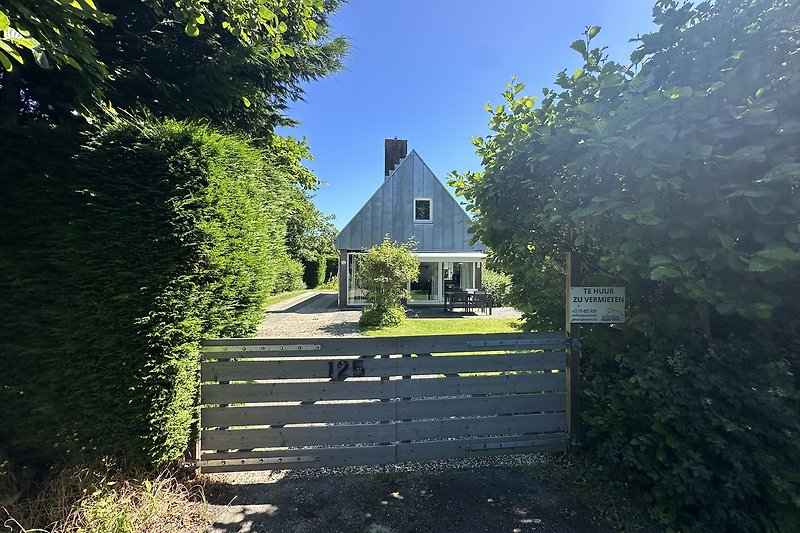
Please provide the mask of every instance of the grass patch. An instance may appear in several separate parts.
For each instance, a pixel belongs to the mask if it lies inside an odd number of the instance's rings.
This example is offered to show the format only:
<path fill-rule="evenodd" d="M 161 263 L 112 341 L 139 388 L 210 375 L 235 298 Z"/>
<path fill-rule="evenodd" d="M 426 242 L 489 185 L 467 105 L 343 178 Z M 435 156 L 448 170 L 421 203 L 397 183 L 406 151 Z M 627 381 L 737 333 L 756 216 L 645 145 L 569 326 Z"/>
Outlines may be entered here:
<path fill-rule="evenodd" d="M 380 328 L 362 328 L 362 333 L 366 336 L 372 336 L 376 337 L 389 336 L 447 335 L 464 334 L 517 333 L 521 332 L 522 322 L 516 319 L 500 318 L 471 319 L 467 318 L 439 318 L 425 319 L 416 318 L 404 320 L 399 326 Z"/>
<path fill-rule="evenodd" d="M 307 289 L 303 289 L 301 290 L 297 290 L 278 293 L 270 296 L 266 300 L 265 305 L 269 306 L 277 304 L 304 293 L 315 292 L 315 290 Z"/>
<path fill-rule="evenodd" d="M 37 495 L 9 506 L 0 508 L 0 521 L 10 532 L 23 533 L 36 531 L 52 533 L 73 532 L 84 533 L 171 532 L 202 531 L 209 529 L 211 525 L 202 488 L 186 479 L 179 478 L 166 471 L 159 474 L 143 473 L 126 476 L 116 473 L 107 464 L 97 467 L 72 467 L 53 474 Z"/>

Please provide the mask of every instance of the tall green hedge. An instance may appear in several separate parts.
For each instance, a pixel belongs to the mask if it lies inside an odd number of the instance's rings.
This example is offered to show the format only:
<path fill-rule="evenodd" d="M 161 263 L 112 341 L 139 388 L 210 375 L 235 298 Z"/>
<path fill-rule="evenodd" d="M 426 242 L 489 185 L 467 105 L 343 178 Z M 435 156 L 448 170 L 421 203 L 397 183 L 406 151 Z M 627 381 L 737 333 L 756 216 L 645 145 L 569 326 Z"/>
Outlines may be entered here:
<path fill-rule="evenodd" d="M 318 256 L 312 260 L 304 261 L 304 268 L 303 281 L 309 289 L 313 289 L 325 283 L 326 279 L 326 268 L 327 264 L 325 256 Z"/>
<path fill-rule="evenodd" d="M 198 341 L 203 337 L 248 335 L 261 319 L 264 298 L 273 290 L 284 251 L 285 218 L 281 201 L 291 184 L 270 166 L 270 158 L 241 138 L 217 134 L 204 126 L 169 121 L 149 122 L 128 121 L 109 126 L 87 140 L 53 129 L 30 127 L 2 131 L 0 189 L 3 199 L 0 240 L 0 315 L 5 323 L 0 330 L 0 449 L 15 461 L 29 463 L 107 455 L 131 462 L 152 463 L 179 456 L 189 443 L 194 416 L 198 363 Z"/>

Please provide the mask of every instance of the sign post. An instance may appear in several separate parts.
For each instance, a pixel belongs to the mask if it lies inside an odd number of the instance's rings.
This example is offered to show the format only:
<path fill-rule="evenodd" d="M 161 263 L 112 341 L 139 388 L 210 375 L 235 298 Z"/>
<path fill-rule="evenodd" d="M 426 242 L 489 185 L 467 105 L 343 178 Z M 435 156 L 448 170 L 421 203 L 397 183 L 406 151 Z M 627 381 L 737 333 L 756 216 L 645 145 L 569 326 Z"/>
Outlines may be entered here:
<path fill-rule="evenodd" d="M 567 372 L 566 376 L 568 389 L 567 400 L 567 431 L 571 435 L 573 442 L 578 442 L 580 435 L 580 326 L 571 320 L 571 295 L 573 286 L 581 286 L 580 255 L 576 252 L 567 252 L 566 261 L 566 315 L 565 319 L 567 338 Z"/>

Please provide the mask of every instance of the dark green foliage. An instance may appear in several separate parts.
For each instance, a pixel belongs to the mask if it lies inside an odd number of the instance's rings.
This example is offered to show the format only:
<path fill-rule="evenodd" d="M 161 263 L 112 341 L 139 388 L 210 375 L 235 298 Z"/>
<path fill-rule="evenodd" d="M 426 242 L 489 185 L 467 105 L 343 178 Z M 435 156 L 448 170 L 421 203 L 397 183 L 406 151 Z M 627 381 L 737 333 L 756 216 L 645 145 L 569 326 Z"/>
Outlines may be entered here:
<path fill-rule="evenodd" d="M 107 0 L 97 4 L 102 12 L 63 2 L 31 2 L 23 0 L 8 0 L 0 8 L 10 17 L 12 26 L 28 29 L 42 42 L 43 51 L 53 65 L 65 66 L 67 59 L 82 68 L 41 69 L 25 49 L 24 64 L 16 65 L 12 73 L 4 72 L 0 63 L 0 121 L 41 120 L 59 124 L 73 120 L 75 111 L 103 120 L 109 103 L 119 110 L 131 112 L 144 108 L 156 116 L 209 121 L 214 127 L 267 138 L 276 125 L 293 122 L 284 115 L 289 102 L 302 97 L 301 84 L 339 70 L 347 45 L 343 37 L 330 38 L 328 18 L 337 8 L 338 2 L 263 0 L 254 8 L 255 0 L 193 0 L 180 2 L 157 0 Z M 263 10 L 272 11 L 279 19 L 262 20 Z M 186 17 L 203 16 L 206 24 L 198 25 Z M 275 33 L 273 26 L 285 29 Z"/>
<path fill-rule="evenodd" d="M 585 60 L 582 70 L 557 75 L 556 90 L 546 89 L 539 106 L 513 81 L 503 94 L 504 104 L 490 109 L 493 136 L 475 141 L 486 172 L 455 177 L 453 182 L 478 210 L 474 234 L 494 250 L 500 268 L 512 275 L 515 292 L 533 327 L 563 325 L 563 258 L 566 251 L 580 251 L 585 285 L 624 286 L 630 302 L 624 327 L 584 327 L 585 441 L 605 473 L 648 495 L 661 521 L 685 531 L 796 531 L 800 525 L 800 426 L 798 390 L 800 383 L 800 302 L 792 292 L 800 278 L 800 106 L 800 62 L 792 60 L 800 45 L 800 12 L 795 1 L 722 0 L 695 4 L 660 0 L 653 11 L 660 30 L 643 36 L 629 66 L 605 60 L 603 49 L 591 47 L 600 28 L 592 27 L 572 46 Z M 539 307 L 547 290 L 562 295 Z"/>
<path fill-rule="evenodd" d="M 325 282 L 327 283 L 333 280 L 338 276 L 339 263 L 339 256 L 326 257 L 326 267 Z"/>
<path fill-rule="evenodd" d="M 316 259 L 304 262 L 304 269 L 303 280 L 308 289 L 313 289 L 326 282 L 326 258 L 321 256 Z"/>
<path fill-rule="evenodd" d="M 282 257 L 285 222 L 281 198 L 293 186 L 272 169 L 269 155 L 250 147 L 245 139 L 215 134 L 206 127 L 167 122 L 122 122 L 103 129 L 79 149 L 79 139 L 49 128 L 33 127 L 2 131 L 4 168 L 0 183 L 4 202 L 0 248 L 0 314 L 5 322 L 0 330 L 0 405 L 0 441 L 13 462 L 46 464 L 59 459 L 78 460 L 107 455 L 129 462 L 152 463 L 180 456 L 187 447 L 194 417 L 198 361 L 198 341 L 203 337 L 248 335 L 261 319 L 264 298 L 274 289 Z"/>
<path fill-rule="evenodd" d="M 773 526 L 775 531 L 796 532 L 800 526 L 797 462 L 800 446 L 796 436 L 800 426 L 797 415 L 798 400 L 786 356 L 788 349 L 770 339 L 717 341 L 710 344 L 685 329 L 652 340 L 634 332 L 606 331 L 586 339 L 584 374 L 586 399 L 583 417 L 588 424 L 585 442 L 602 461 L 597 472 L 621 484 L 642 488 L 658 519 L 687 531 L 764 531 Z"/>

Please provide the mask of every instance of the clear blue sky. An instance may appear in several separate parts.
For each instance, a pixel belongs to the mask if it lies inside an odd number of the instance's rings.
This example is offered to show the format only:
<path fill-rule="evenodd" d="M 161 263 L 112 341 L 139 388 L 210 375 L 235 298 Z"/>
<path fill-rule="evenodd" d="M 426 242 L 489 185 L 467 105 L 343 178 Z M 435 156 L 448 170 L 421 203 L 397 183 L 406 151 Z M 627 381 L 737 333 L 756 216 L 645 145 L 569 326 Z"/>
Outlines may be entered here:
<path fill-rule="evenodd" d="M 526 85 L 525 93 L 539 96 L 543 87 L 551 87 L 558 72 L 566 68 L 570 73 L 581 66 L 581 57 L 568 46 L 580 37 L 586 26 L 599 25 L 603 29 L 593 42 L 606 47 L 610 57 L 624 63 L 635 46 L 627 40 L 655 28 L 650 18 L 654 0 L 395 0 L 351 0 L 333 17 L 333 33 L 347 36 L 352 46 L 343 72 L 306 85 L 305 102 L 293 103 L 289 115 L 302 123 L 298 127 L 279 130 L 281 134 L 307 138 L 315 160 L 305 162 L 325 184 L 317 191 L 315 203 L 325 214 L 336 214 L 335 225 L 341 229 L 383 182 L 383 139 L 396 137 L 408 140 L 409 151 L 415 149 L 443 183 L 450 171 L 481 170 L 470 138 L 488 134 L 486 102 L 501 103 L 501 93 L 513 74 Z"/>

